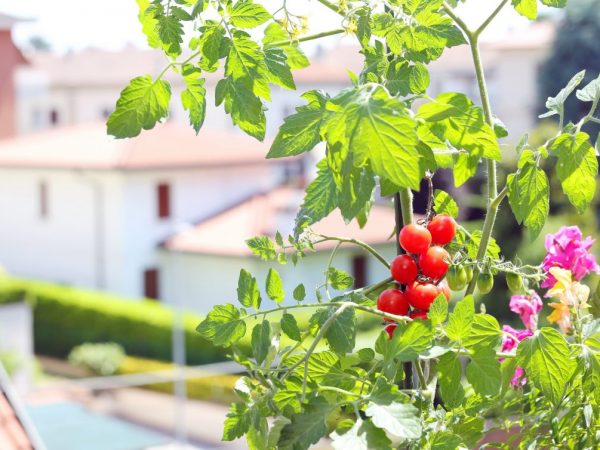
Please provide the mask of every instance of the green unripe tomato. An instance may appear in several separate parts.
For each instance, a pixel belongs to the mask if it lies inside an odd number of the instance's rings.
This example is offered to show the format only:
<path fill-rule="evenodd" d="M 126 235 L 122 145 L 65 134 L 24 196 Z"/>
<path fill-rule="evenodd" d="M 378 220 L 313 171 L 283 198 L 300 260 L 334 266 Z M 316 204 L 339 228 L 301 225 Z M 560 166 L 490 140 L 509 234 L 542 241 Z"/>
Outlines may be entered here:
<path fill-rule="evenodd" d="M 493 277 L 490 273 L 486 272 L 479 274 L 477 281 L 477 285 L 478 291 L 482 294 L 488 294 L 492 290 L 494 282 Z"/>
<path fill-rule="evenodd" d="M 459 291 L 465 288 L 468 282 L 467 275 L 464 267 L 460 266 L 453 265 L 449 269 L 446 275 L 446 278 L 449 288 L 454 291 Z"/>
<path fill-rule="evenodd" d="M 473 267 L 470 265 L 465 265 L 464 268 L 467 278 L 467 282 L 470 282 L 473 278 Z"/>
<path fill-rule="evenodd" d="M 523 287 L 523 281 L 520 275 L 513 273 L 507 273 L 506 276 L 506 282 L 508 287 L 511 292 L 516 293 L 521 292 Z"/>

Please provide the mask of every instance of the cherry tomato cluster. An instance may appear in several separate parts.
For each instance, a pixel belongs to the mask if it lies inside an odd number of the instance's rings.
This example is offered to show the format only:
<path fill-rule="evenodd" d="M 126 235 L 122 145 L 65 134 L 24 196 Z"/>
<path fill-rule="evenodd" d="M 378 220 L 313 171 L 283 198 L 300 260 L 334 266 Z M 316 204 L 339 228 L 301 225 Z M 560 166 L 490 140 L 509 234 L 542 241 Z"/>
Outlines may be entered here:
<path fill-rule="evenodd" d="M 380 295 L 377 302 L 377 307 L 381 311 L 396 315 L 408 315 L 413 319 L 427 320 L 427 311 L 435 299 L 442 293 L 449 302 L 450 296 L 450 288 L 444 278 L 450 266 L 450 255 L 443 246 L 447 245 L 454 239 L 456 232 L 456 224 L 453 218 L 447 215 L 437 215 L 425 226 L 417 224 L 410 224 L 403 227 L 399 234 L 399 242 L 401 246 L 407 253 L 396 257 L 391 264 L 391 274 L 395 281 L 400 285 L 400 289 L 386 289 Z M 397 325 L 392 323 L 384 327 L 390 338 Z M 393 321 L 387 318 L 388 323 Z"/>

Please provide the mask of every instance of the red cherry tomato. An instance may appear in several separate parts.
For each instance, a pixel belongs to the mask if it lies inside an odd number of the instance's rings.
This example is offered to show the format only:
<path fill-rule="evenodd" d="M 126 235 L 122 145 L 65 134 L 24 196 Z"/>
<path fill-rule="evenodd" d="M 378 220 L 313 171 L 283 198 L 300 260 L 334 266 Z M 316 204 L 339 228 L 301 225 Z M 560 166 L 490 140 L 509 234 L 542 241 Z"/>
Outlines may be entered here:
<path fill-rule="evenodd" d="M 407 299 L 409 303 L 413 308 L 425 311 L 427 311 L 433 302 L 441 292 L 440 288 L 432 283 L 423 283 L 416 281 L 407 288 L 406 293 Z"/>
<path fill-rule="evenodd" d="M 427 227 L 432 237 L 432 243 L 436 245 L 445 245 L 451 242 L 455 236 L 456 232 L 456 223 L 452 217 L 442 214 L 434 217 L 430 222 Z"/>
<path fill-rule="evenodd" d="M 435 280 L 441 279 L 445 275 L 449 268 L 450 256 L 448 252 L 443 247 L 437 246 L 433 246 L 428 249 L 426 253 L 420 255 L 419 260 L 419 264 L 422 274 Z"/>
<path fill-rule="evenodd" d="M 416 263 L 414 259 L 409 255 L 400 255 L 395 257 L 391 264 L 391 274 L 394 279 L 399 283 L 404 284 L 412 284 L 416 278 L 418 274 L 418 268 Z"/>
<path fill-rule="evenodd" d="M 416 224 L 408 224 L 401 229 L 399 236 L 399 243 L 406 252 L 414 254 L 420 254 L 425 252 L 429 247 L 432 240 L 431 233 L 423 226 Z"/>
<path fill-rule="evenodd" d="M 402 316 L 408 314 L 409 305 L 404 293 L 396 289 L 385 289 L 379 296 L 377 302 L 377 307 L 380 311 Z M 392 322 L 394 320 L 385 318 L 386 321 Z"/>
<path fill-rule="evenodd" d="M 388 324 L 384 329 L 387 334 L 388 334 L 390 340 L 391 339 L 392 339 L 395 328 L 396 330 L 397 324 Z"/>
<path fill-rule="evenodd" d="M 426 312 L 424 311 L 413 311 L 410 315 L 409 317 L 412 319 L 428 320 L 428 316 Z"/>

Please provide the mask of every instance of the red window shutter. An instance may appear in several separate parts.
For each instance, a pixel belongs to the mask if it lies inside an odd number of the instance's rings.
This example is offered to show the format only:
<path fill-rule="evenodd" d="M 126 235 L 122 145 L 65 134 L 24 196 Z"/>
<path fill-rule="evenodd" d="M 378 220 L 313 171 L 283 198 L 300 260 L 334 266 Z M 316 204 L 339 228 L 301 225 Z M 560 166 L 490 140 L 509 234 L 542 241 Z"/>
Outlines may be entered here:
<path fill-rule="evenodd" d="M 155 268 L 144 270 L 144 297 L 152 299 L 159 299 L 159 270 Z"/>
<path fill-rule="evenodd" d="M 367 258 L 363 255 L 357 255 L 352 258 L 352 274 L 354 278 L 354 289 L 365 287 L 367 284 Z"/>
<path fill-rule="evenodd" d="M 170 197 L 170 185 L 166 183 L 162 183 L 157 186 L 157 200 L 158 218 L 166 218 L 170 217 L 171 212 Z"/>

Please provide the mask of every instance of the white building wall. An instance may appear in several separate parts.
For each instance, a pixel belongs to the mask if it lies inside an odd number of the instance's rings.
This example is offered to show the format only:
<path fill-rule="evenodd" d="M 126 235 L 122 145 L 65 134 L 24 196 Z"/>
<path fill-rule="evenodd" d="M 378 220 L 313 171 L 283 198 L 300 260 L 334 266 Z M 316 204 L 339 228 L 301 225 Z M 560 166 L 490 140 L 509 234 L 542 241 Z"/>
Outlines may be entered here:
<path fill-rule="evenodd" d="M 294 303 L 292 294 L 295 287 L 300 283 L 304 284 L 307 294 L 307 301 L 315 301 L 314 289 L 324 283 L 324 273 L 331 253 L 325 251 L 310 254 L 295 266 L 291 262 L 285 265 L 265 261 L 252 257 L 234 257 L 173 252 L 163 250 L 160 255 L 161 267 L 165 275 L 163 302 L 206 314 L 216 305 L 226 303 L 237 303 L 236 289 L 239 274 L 241 267 L 251 272 L 257 279 L 264 303 L 270 302 L 265 292 L 265 281 L 269 268 L 275 268 L 281 275 L 286 292 L 286 303 Z M 375 258 L 367 256 L 367 283 L 371 284 L 389 276 L 389 271 Z M 336 255 L 333 266 L 352 274 L 352 257 L 363 253 L 353 249 L 341 250 Z M 395 246 L 392 244 L 376 248 L 386 257 L 391 260 L 395 254 Z M 332 297 L 337 291 L 331 289 Z"/>

